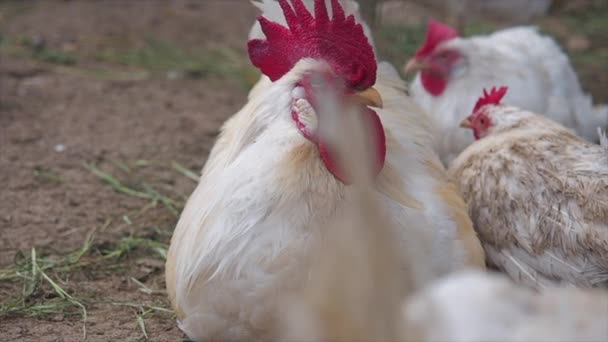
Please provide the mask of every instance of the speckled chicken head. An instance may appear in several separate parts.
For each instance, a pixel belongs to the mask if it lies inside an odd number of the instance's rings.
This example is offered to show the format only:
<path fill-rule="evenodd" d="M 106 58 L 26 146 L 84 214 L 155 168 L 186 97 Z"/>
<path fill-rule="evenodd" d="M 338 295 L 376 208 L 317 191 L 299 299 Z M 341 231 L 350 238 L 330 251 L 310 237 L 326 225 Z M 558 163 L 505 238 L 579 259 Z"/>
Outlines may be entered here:
<path fill-rule="evenodd" d="M 485 88 L 483 91 L 483 95 L 479 98 L 474 107 L 471 115 L 461 122 L 461 127 L 472 129 L 474 136 L 476 140 L 480 139 L 488 135 L 490 129 L 495 123 L 492 116 L 488 110 L 488 106 L 495 106 L 500 105 L 500 102 L 505 95 L 508 89 L 505 85 L 498 88 L 494 87 L 488 92 Z"/>

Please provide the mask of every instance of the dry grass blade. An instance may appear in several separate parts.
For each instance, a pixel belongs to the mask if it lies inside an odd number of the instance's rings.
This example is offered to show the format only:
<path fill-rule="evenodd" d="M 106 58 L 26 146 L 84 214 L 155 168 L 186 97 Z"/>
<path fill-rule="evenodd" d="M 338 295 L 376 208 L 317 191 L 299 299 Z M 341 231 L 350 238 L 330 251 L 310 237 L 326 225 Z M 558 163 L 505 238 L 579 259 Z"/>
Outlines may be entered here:
<path fill-rule="evenodd" d="M 155 290 L 147 286 L 143 283 L 131 276 L 130 280 L 139 286 L 139 291 L 146 294 L 150 295 L 157 294 L 161 294 L 166 295 L 166 290 Z"/>
<path fill-rule="evenodd" d="M 108 302 L 105 304 L 109 304 L 115 306 L 120 306 L 125 307 L 136 308 L 136 309 L 143 308 L 147 310 L 145 311 L 152 311 L 170 314 L 174 316 L 174 311 L 169 309 L 156 306 L 149 305 L 137 303 L 123 302 Z M 101 302 L 99 303 L 103 303 L 105 302 Z"/>
<path fill-rule="evenodd" d="M 146 183 L 142 183 L 143 191 L 137 190 L 127 186 L 110 174 L 101 170 L 97 166 L 86 163 L 82 163 L 86 168 L 96 176 L 102 180 L 116 191 L 132 197 L 151 200 L 154 204 L 158 202 L 162 203 L 165 207 L 173 216 L 177 217 L 179 214 L 178 208 L 181 208 L 182 204 L 160 193 L 150 185 Z M 128 216 L 126 222 L 129 223 Z M 137 165 L 142 161 L 138 161 Z M 149 163 L 145 165 L 150 165 Z"/>
<path fill-rule="evenodd" d="M 43 279 L 50 284 L 53 289 L 57 295 L 61 298 L 78 307 L 82 310 L 83 330 L 83 339 L 86 339 L 87 335 L 86 323 L 88 314 L 85 305 L 76 299 L 67 292 L 52 279 L 39 267 L 36 256 L 36 250 L 34 247 L 31 252 L 32 256 L 32 275 L 40 274 Z"/>
<path fill-rule="evenodd" d="M 94 165 L 93 164 L 83 163 L 84 166 L 96 176 L 103 180 L 115 190 L 115 191 L 131 196 L 144 199 L 153 199 L 153 196 L 147 193 L 135 190 L 124 185 L 117 179 L 111 175 L 101 170 Z"/>
<path fill-rule="evenodd" d="M 148 184 L 144 183 L 143 186 L 147 194 L 149 194 L 153 200 L 158 201 L 159 201 L 176 217 L 180 214 L 176 208 L 177 203 L 173 200 L 161 194 Z"/>
<path fill-rule="evenodd" d="M 200 175 L 193 171 L 183 166 L 176 162 L 172 162 L 172 166 L 174 170 L 188 178 L 198 183 L 199 179 L 200 179 Z"/>
<path fill-rule="evenodd" d="M 7 298 L 0 306 L 0 317 L 7 316 L 28 316 L 39 317 L 57 314 L 71 314 L 76 307 L 79 311 L 85 325 L 88 314 L 86 304 L 102 304 L 95 300 L 87 299 L 85 303 L 69 292 L 71 283 L 59 281 L 60 277 L 69 275 L 82 268 L 87 268 L 91 271 L 104 270 L 127 267 L 126 263 L 119 262 L 122 258 L 135 250 L 142 250 L 156 254 L 159 259 L 166 260 L 167 245 L 159 241 L 143 238 L 128 237 L 123 239 L 116 245 L 94 244 L 95 235 L 98 229 L 94 229 L 87 236 L 81 248 L 61 256 L 41 256 L 36 249 L 31 249 L 29 257 L 20 252 L 14 266 L 0 270 L 0 281 L 11 282 L 19 280 L 23 281 L 23 288 L 20 298 Z M 164 291 L 156 291 L 147 287 L 143 283 L 135 281 L 148 294 L 164 293 Z M 171 311 L 157 306 L 147 306 L 139 304 L 152 312 Z M 103 230 L 112 222 L 108 219 L 99 230 Z M 86 334 L 86 324 L 83 328 L 83 333 Z"/>
<path fill-rule="evenodd" d="M 73 252 L 66 254 L 63 260 L 59 261 L 47 260 L 48 259 L 40 260 L 36 254 L 31 254 L 29 259 L 22 266 L 18 265 L 0 270 L 0 281 L 9 281 L 21 278 L 27 281 L 24 287 L 35 286 L 36 280 L 39 276 L 38 270 L 47 270 L 52 269 L 56 272 L 63 272 L 72 270 L 81 267 L 89 265 L 91 261 L 83 261 L 82 258 L 90 252 L 97 229 L 93 229 L 87 236 L 81 248 Z M 110 225 L 111 220 L 106 220 L 101 229 L 102 231 Z M 27 291 L 29 294 L 24 293 L 23 297 L 26 298 L 33 292 L 33 287 L 31 291 Z M 37 265 L 34 265 L 34 260 L 37 260 Z"/>
<path fill-rule="evenodd" d="M 148 339 L 149 337 L 146 330 L 145 322 L 142 316 L 142 314 L 137 314 L 136 316 L 138 324 L 145 338 Z"/>

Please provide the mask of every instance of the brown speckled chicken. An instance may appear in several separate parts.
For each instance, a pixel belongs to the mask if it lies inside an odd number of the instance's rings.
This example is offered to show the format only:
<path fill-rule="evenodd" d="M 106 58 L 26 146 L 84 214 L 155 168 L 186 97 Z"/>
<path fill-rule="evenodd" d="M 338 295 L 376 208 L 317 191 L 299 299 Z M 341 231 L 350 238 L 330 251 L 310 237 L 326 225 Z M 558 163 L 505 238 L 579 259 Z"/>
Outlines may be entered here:
<path fill-rule="evenodd" d="M 470 207 L 471 215 L 487 255 L 488 261 L 507 273 L 516 281 L 539 287 L 556 284 L 586 287 L 608 285 L 608 147 L 604 136 L 601 146 L 587 142 L 569 130 L 545 117 L 513 107 L 500 105 L 500 100 L 507 90 L 505 86 L 499 90 L 493 89 L 478 101 L 471 115 L 461 125 L 471 128 L 477 141 L 466 149 L 453 163 L 450 172 L 460 183 L 463 194 Z"/>

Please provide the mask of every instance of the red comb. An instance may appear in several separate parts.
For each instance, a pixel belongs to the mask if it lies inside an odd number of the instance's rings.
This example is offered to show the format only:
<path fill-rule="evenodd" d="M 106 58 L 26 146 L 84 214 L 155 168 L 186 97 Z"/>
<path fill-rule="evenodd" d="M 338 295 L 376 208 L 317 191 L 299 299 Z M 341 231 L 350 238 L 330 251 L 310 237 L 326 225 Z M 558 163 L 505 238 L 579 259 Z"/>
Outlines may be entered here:
<path fill-rule="evenodd" d="M 483 96 L 479 98 L 474 107 L 473 112 L 474 113 L 480 108 L 485 105 L 489 104 L 493 104 L 498 105 L 502 99 L 505 95 L 508 89 L 505 85 L 497 89 L 493 86 L 489 93 L 488 93 L 486 89 L 483 90 Z"/>
<path fill-rule="evenodd" d="M 417 51 L 415 55 L 417 57 L 426 56 L 431 53 L 439 44 L 445 41 L 458 37 L 458 32 L 453 28 L 445 24 L 439 22 L 429 18 L 426 38 L 423 46 L 419 49 Z"/>
<path fill-rule="evenodd" d="M 353 15 L 345 17 L 344 11 L 338 0 L 331 0 L 332 10 L 332 16 L 330 20 L 324 0 L 315 0 L 315 17 L 310 13 L 301 0 L 291 0 L 292 5 L 286 0 L 278 0 L 283 11 L 288 28 L 262 17 L 257 18 L 267 39 L 253 39 L 248 42 L 248 51 L 250 59 L 254 65 L 273 81 L 280 78 L 290 70 L 302 58 L 317 58 L 326 61 L 339 76 L 343 77 L 349 86 L 359 89 L 365 89 L 370 87 L 375 83 L 377 66 L 373 50 L 366 37 L 360 24 L 356 23 Z"/>

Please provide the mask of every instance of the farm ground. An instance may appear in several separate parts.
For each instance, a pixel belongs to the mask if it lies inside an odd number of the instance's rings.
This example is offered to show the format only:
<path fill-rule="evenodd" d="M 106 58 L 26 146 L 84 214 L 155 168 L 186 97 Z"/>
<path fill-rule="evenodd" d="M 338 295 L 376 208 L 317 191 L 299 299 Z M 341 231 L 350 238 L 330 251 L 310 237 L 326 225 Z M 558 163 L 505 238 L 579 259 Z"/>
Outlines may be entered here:
<path fill-rule="evenodd" d="M 249 66 L 245 49 L 247 33 L 257 13 L 248 1 L 227 0 L 173 1 L 48 1 L 0 1 L 0 193 L 0 336 L 7 341 L 77 341 L 86 333 L 88 341 L 173 341 L 183 339 L 165 299 L 163 273 L 165 252 L 179 212 L 191 190 L 222 122 L 245 103 L 248 88 L 257 80 L 258 72 Z M 608 102 L 608 5 L 601 1 L 579 1 L 580 5 L 560 9 L 539 22 L 545 31 L 556 36 L 568 50 L 584 85 L 598 101 Z M 374 32 L 380 55 L 400 65 L 422 39 L 424 16 L 431 12 L 421 8 L 420 16 L 404 15 L 402 20 L 380 21 Z M 492 31 L 495 23 L 468 25 L 466 33 Z"/>

